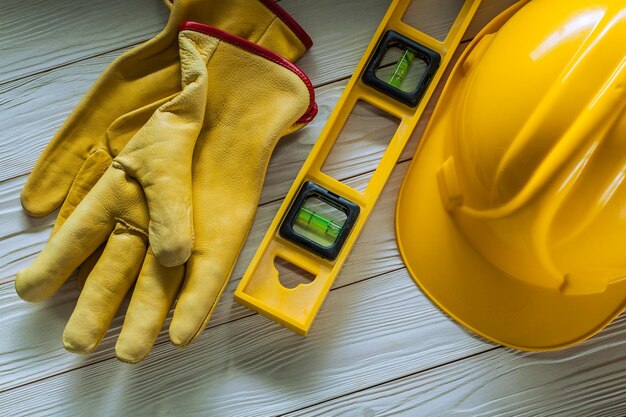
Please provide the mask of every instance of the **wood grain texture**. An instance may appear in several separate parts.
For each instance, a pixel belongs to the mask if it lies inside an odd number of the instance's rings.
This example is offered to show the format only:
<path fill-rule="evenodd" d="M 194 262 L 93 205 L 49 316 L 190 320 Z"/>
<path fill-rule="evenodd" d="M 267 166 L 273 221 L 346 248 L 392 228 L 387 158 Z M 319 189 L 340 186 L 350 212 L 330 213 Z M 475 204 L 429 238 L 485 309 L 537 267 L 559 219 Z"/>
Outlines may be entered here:
<path fill-rule="evenodd" d="M 161 0 L 94 0 L 89 2 L 32 0 L 27 2 L 7 2 L 3 3 L 0 30 L 0 48 L 3 64 L 0 68 L 0 84 L 115 51 L 120 51 L 150 38 L 160 31 L 166 22 L 168 13 Z M 282 0 L 279 4 L 300 23 L 315 41 L 315 48 L 303 60 L 303 67 L 310 67 L 312 78 L 317 78 L 318 73 L 340 69 L 351 69 L 360 57 L 372 34 L 391 0 L 361 0 L 357 9 L 350 2 L 327 0 L 310 1 L 302 0 Z M 442 37 L 451 23 L 459 0 L 421 0 L 407 13 L 406 22 L 438 38 Z M 513 0 L 485 0 L 476 22 L 467 33 L 469 37 L 497 12 L 503 9 L 503 3 L 511 4 Z"/>
<path fill-rule="evenodd" d="M 22 209 L 18 198 L 27 176 L 21 176 L 0 183 L 0 284 L 12 281 L 16 272 L 31 263 L 38 252 L 44 247 L 56 217 L 56 212 L 43 218 L 31 218 Z M 319 114 L 306 128 L 283 139 L 279 142 L 270 162 L 267 177 L 260 200 L 260 205 L 279 200 L 284 197 L 317 138 L 346 84 L 345 80 L 320 87 L 316 90 Z M 381 147 L 372 150 L 371 144 L 382 143 L 386 137 L 387 131 L 378 129 L 381 117 L 374 113 L 367 113 L 359 116 L 359 122 L 350 127 L 350 146 L 340 146 L 333 151 L 332 159 L 327 162 L 326 171 L 340 180 L 357 177 L 356 181 L 364 188 L 368 181 L 362 176 L 375 168 L 374 161 L 379 160 L 385 149 Z M 408 160 L 414 152 L 435 102 L 432 100 L 416 129 L 412 139 L 404 150 L 401 160 Z M 396 189 L 398 183 L 387 186 Z"/>
<path fill-rule="evenodd" d="M 279 200 L 286 192 L 319 132 L 345 83 L 344 81 L 318 89 L 320 115 L 315 123 L 289 138 L 285 138 L 279 145 L 268 170 L 268 181 L 263 192 L 261 207 L 249 238 L 234 272 L 234 278 L 225 295 L 226 305 L 218 308 L 210 325 L 216 325 L 248 313 L 245 309 L 238 307 L 234 314 L 226 310 L 231 308 L 234 289 L 253 255 L 256 248 L 279 206 Z M 39 316 L 43 321 L 46 314 L 52 312 L 51 316 L 60 318 L 48 327 L 56 330 L 47 332 L 35 332 L 29 343 L 43 348 L 35 356 L 61 359 L 59 366 L 47 360 L 44 368 L 35 367 L 23 368 L 18 372 L 11 366 L 16 362 L 11 355 L 0 355 L 0 373 L 8 384 L 17 384 L 77 366 L 76 357 L 65 355 L 60 342 L 63 327 L 72 309 L 77 294 L 73 283 L 69 283 L 50 302 L 35 306 L 20 302 L 15 295 L 12 282 L 0 288 L 11 309 L 11 317 L 21 317 L 4 327 L 7 336 L 29 327 L 28 321 Z M 3 214 L 0 224 L 0 276 L 4 282 L 12 281 L 16 271 L 30 263 L 45 244 L 54 220 L 54 215 L 41 219 L 32 219 L 22 211 L 19 202 L 19 193 L 24 181 L 23 177 L 0 184 L 0 208 Z M 373 221 L 366 229 L 345 268 L 344 274 L 357 280 L 402 267 L 402 263 L 397 252 L 393 232 L 393 211 L 397 192 L 402 178 L 408 164 L 402 164 L 394 174 L 381 200 L 380 208 L 375 211 Z M 113 347 L 123 321 L 123 313 L 116 318 L 99 352 L 85 361 L 81 358 L 79 363 L 89 363 L 113 356 Z M 356 165 L 350 175 L 366 172 L 370 167 L 366 164 L 358 165 L 359 156 L 345 153 L 330 166 Z M 360 131 L 363 136 L 370 136 L 369 127 L 371 123 L 366 119 L 361 127 L 353 129 L 352 136 L 358 138 Z M 347 182 L 352 186 L 364 188 L 365 178 L 357 175 Z M 24 361 L 33 355 L 33 351 L 25 351 Z M 380 233 L 380 227 L 385 225 L 387 233 Z M 167 340 L 166 329 L 160 340 Z M 362 158 L 366 160 L 370 156 L 363 153 Z"/>
<path fill-rule="evenodd" d="M 61 343 L 61 335 L 78 296 L 75 283 L 70 281 L 48 301 L 40 304 L 28 304 L 18 299 L 11 282 L 0 286 L 0 304 L 5 320 L 0 329 L 0 340 L 15 338 L 17 345 L 0 345 L 0 391 L 103 360 L 114 357 L 114 346 L 123 322 L 125 307 L 121 308 L 96 353 L 85 357 L 70 354 L 65 351 Z M 376 207 L 357 244 L 334 287 L 343 287 L 382 274 L 401 269 L 403 265 L 396 247 L 393 225 L 395 200 L 402 179 L 409 164 L 404 162 L 395 170 L 388 186 L 381 197 L 381 203 Z M 210 328 L 254 314 L 233 302 L 233 294 L 259 243 L 279 207 L 280 201 L 260 206 L 252 229 L 235 268 L 230 282 L 209 324 Z M 168 343 L 167 322 L 162 331 L 157 343 Z M 346 182 L 352 186 L 359 186 L 362 178 L 357 177 Z M 45 331 L 30 331 L 38 326 L 32 323 L 39 323 L 46 326 Z M 22 350 L 15 347 L 19 344 L 32 348 Z M 273 325 L 274 331 L 286 331 L 277 325 Z M 311 332 L 316 332 L 316 323 Z M 31 366 L 21 366 L 29 362 Z"/>
<path fill-rule="evenodd" d="M 99 0 L 78 4 L 73 0 L 60 0 L 53 2 L 40 0 L 33 2 L 13 3 L 3 10 L 3 22 L 5 15 L 7 24 L 0 26 L 0 49 L 8 65 L 0 68 L 0 84 L 78 62 L 114 51 L 118 53 L 155 35 L 164 27 L 168 13 L 161 0 L 135 0 L 131 2 L 120 0 Z M 318 78 L 319 74 L 353 67 L 361 55 L 391 0 L 362 0 L 357 11 L 349 2 L 339 2 L 331 0 L 320 0 L 313 3 L 302 0 L 282 0 L 279 4 L 302 25 L 315 42 L 315 47 L 304 62 L 303 67 L 309 67 L 312 78 Z M 338 49 L 339 39 L 352 38 L 350 43 Z M 435 0 L 428 0 L 431 9 L 436 6 Z M 336 60 L 329 60 L 327 55 L 332 52 Z M 333 63 L 340 64 L 340 68 L 335 67 Z"/>
<path fill-rule="evenodd" d="M 0 85 L 0 124 L 3 128 L 3 139 L 0 143 L 0 182 L 29 172 L 44 147 L 102 71 L 123 50 L 117 49 L 112 52 L 75 62 L 54 70 Z M 284 0 L 281 4 L 302 22 L 303 26 L 313 28 L 311 35 L 315 40 L 315 47 L 297 64 L 305 71 L 316 86 L 348 77 L 360 58 L 388 4 L 387 0 L 368 0 L 363 2 L 358 20 L 342 21 L 338 19 L 327 19 L 328 15 L 345 16 L 345 3 L 328 0 L 311 3 Z M 338 41 L 349 34 L 353 37 L 350 43 L 343 43 Z M 104 1 L 92 2 L 93 7 L 103 7 Z M 2 62 L 11 60 L 11 54 L 2 57 Z M 337 54 L 333 57 L 326 53 L 331 50 Z M 89 37 L 84 37 L 83 42 L 89 42 Z M 316 6 L 312 11 L 308 4 Z M 105 23 L 98 20 L 100 27 Z M 332 108 L 334 104 L 326 107 Z"/>
<path fill-rule="evenodd" d="M 597 336 L 582 344 L 559 352 L 543 353 L 523 353 L 503 348 L 497 348 L 472 357 L 424 372 L 410 375 L 370 389 L 366 389 L 288 415 L 294 417 L 335 416 L 404 416 L 411 417 L 420 415 L 469 417 L 492 416 L 538 417 L 542 416 L 585 417 L 620 417 L 626 415 L 626 362 L 624 358 L 626 323 L 626 317 L 622 316 Z"/>
<path fill-rule="evenodd" d="M 19 178 L 0 183 L 0 284 L 13 279 L 17 270 L 31 262 L 34 254 L 39 252 L 43 247 L 49 236 L 56 213 L 45 218 L 36 219 L 25 214 L 19 202 L 19 196 L 26 179 L 25 175 Z"/>
<path fill-rule="evenodd" d="M 84 59 L 76 58 L 75 62 L 54 70 L 0 85 L 0 124 L 3 138 L 0 142 L 0 182 L 28 173 L 46 144 L 105 67 L 122 52 L 123 45 L 118 45 L 115 51 Z M 311 34 L 316 44 L 298 63 L 317 86 L 348 77 L 355 68 L 388 4 L 385 0 L 363 0 L 356 9 L 350 3 L 328 0 L 309 2 L 302 0 L 284 0 L 280 4 L 294 15 Z M 469 39 L 494 15 L 513 0 L 486 0 L 479 10 L 472 26 L 464 38 Z M 438 0 L 423 0 L 424 5 L 419 9 L 425 13 L 419 15 L 417 22 L 423 22 L 429 26 L 436 25 L 436 19 L 429 19 L 429 10 L 437 9 Z M 3 53 L 1 63 L 19 61 L 19 56 Z M 117 2 L 121 0 L 91 1 L 89 7 L 102 7 L 110 1 Z M 93 26 L 104 25 L 106 20 L 95 20 Z M 437 13 L 443 24 L 448 17 L 444 18 L 442 13 Z M 83 35 L 82 42 L 90 42 L 89 36 Z M 46 7 L 51 7 L 57 2 L 45 2 Z M 73 46 L 69 43 L 66 50 L 72 50 Z M 45 59 L 54 59 L 43 53 Z M 62 0 L 66 3 L 72 0 Z"/>
<path fill-rule="evenodd" d="M 0 68 L 0 83 L 20 78 L 126 46 L 143 41 L 156 34 L 166 21 L 168 12 L 161 0 L 139 0 L 129 1 L 113 0 L 84 2 L 71 0 L 31 0 L 14 2 L 4 1 L 2 5 L 2 14 L 0 28 L 0 48 L 3 64 Z"/>
<path fill-rule="evenodd" d="M 211 328 L 198 342 L 187 349 L 178 351 L 168 343 L 158 346 L 149 359 L 135 367 L 111 359 L 0 393 L 0 415 L 43 412 L 58 415 L 156 415 L 267 416 L 292 410 L 385 381 L 390 376 L 422 370 L 489 349 L 490 345 L 468 335 L 431 306 L 403 269 L 333 291 L 319 317 L 315 330 L 306 339 L 283 329 L 277 331 L 274 324 L 257 314 Z"/>
<path fill-rule="evenodd" d="M 0 124 L 4 133 L 0 148 L 0 415 L 263 415 L 419 415 L 514 415 L 621 416 L 626 414 L 626 362 L 623 358 L 626 324 L 624 316 L 587 343 L 561 353 L 523 354 L 494 346 L 464 331 L 428 302 L 408 276 L 397 251 L 394 232 L 394 211 L 397 192 L 427 120 L 421 120 L 391 179 L 307 338 L 301 338 L 233 302 L 232 294 L 288 188 L 322 128 L 388 4 L 388 0 L 365 0 L 361 2 L 286 0 L 280 2 L 311 34 L 317 45 L 299 62 L 315 83 L 321 110 L 317 119 L 305 129 L 280 142 L 271 161 L 257 217 L 227 289 L 204 335 L 188 349 L 178 351 L 168 343 L 167 323 L 150 358 L 136 367 L 115 361 L 113 350 L 124 316 L 122 307 L 96 354 L 86 356 L 70 355 L 61 346 L 61 334 L 78 295 L 73 282 L 67 283 L 53 298 L 41 304 L 26 304 L 16 297 L 12 281 L 17 270 L 30 262 L 47 240 L 54 216 L 34 220 L 23 214 L 18 197 L 28 172 L 42 148 L 100 72 L 123 49 L 157 32 L 163 24 L 163 9 L 158 0 L 97 0 L 79 6 L 72 0 L 37 1 L 3 7 L 0 43 Z M 354 187 L 363 187 L 381 149 L 368 146 L 385 132 L 374 115 L 365 113 L 349 133 L 352 147 L 338 150 L 328 170 Z M 417 26 L 441 38 L 459 0 L 421 0 L 411 16 Z M 466 40 L 513 0 L 485 0 L 466 35 Z M 83 26 L 80 37 L 55 32 L 63 23 Z M 39 24 L 39 33 L 20 32 L 28 21 Z M 5 15 L 11 17 L 11 24 L 4 24 Z M 131 17 L 136 24 L 121 24 Z M 432 111 L 433 102 L 426 111 L 426 119 Z"/>
<path fill-rule="evenodd" d="M 60 335 L 74 304 L 77 294 L 74 283 L 70 282 L 49 302 L 35 306 L 21 302 L 17 299 L 11 283 L 0 287 L 0 293 L 6 301 L 3 305 L 10 306 L 6 314 L 15 318 L 0 330 L 7 338 L 12 334 L 23 334 L 22 329 L 30 327 L 30 320 L 41 320 L 48 323 L 47 332 L 33 332 L 28 342 L 40 349 L 18 352 L 6 351 L 0 352 L 0 375 L 8 386 L 24 383 L 34 379 L 59 373 L 75 367 L 114 356 L 113 349 L 124 315 L 119 313 L 97 353 L 85 359 L 65 354 L 60 342 Z M 393 230 L 393 214 L 397 192 L 408 164 L 404 163 L 396 169 L 373 215 L 372 221 L 367 225 L 338 282 L 342 285 L 402 267 L 402 263 L 397 252 Z M 16 271 L 30 263 L 45 244 L 53 222 L 53 215 L 43 219 L 32 219 L 23 213 L 19 204 L 19 192 L 23 182 L 22 178 L 6 182 L 6 192 L 0 201 L 4 221 L 0 223 L 0 263 L 3 267 L 1 276 L 6 282 L 12 280 Z M 232 295 L 256 248 L 279 206 L 277 195 L 270 192 L 272 187 L 265 186 L 263 201 L 276 201 L 261 206 L 249 238 L 243 250 L 226 293 L 209 326 L 233 320 L 250 312 L 232 303 Z M 269 178 L 279 178 L 287 172 L 293 177 L 307 153 L 308 148 L 293 167 L 280 165 L 281 157 L 273 158 L 269 171 Z M 307 145 L 298 145 L 299 139 L 287 139 L 278 147 L 294 160 L 294 152 L 289 150 L 290 146 L 311 146 L 313 140 L 306 140 L 308 128 L 300 133 Z M 44 367 L 37 366 L 14 368 L 13 364 L 31 360 L 35 357 L 39 357 L 38 363 L 45 363 Z M 327 92 L 331 101 L 336 99 L 337 86 L 330 85 L 321 89 L 321 99 Z M 366 177 L 361 175 L 346 182 L 352 186 L 364 188 Z M 345 158 L 337 159 L 336 165 L 358 161 L 358 156 L 347 154 Z M 286 183 L 276 191 L 283 195 L 290 184 Z M 363 123 L 362 135 L 369 135 L 368 123 Z M 159 340 L 167 341 L 167 324 Z M 353 174 L 368 168 L 364 163 L 361 169 L 353 169 Z M 56 319 L 51 323 L 47 318 L 48 314 Z M 358 133 L 359 129 L 354 128 L 353 134 Z"/>
<path fill-rule="evenodd" d="M 26 179 L 25 175 L 0 183 L 0 255 L 0 283 L 12 280 L 17 270 L 27 265 L 43 247 L 56 217 L 56 213 L 46 217 L 37 219 L 28 216 L 21 208 L 19 195 Z M 345 80 L 318 88 L 316 92 L 319 109 L 318 117 L 304 129 L 284 138 L 279 142 L 270 162 L 266 181 L 260 201 L 261 205 L 283 198 L 317 138 L 323 126 L 345 86 Z M 355 155 L 346 154 L 330 167 L 338 171 L 343 166 L 363 162 L 367 155 L 360 158 Z M 372 168 L 364 164 L 352 172 L 349 176 L 357 176 Z M 355 136 L 368 136 L 368 131 L 355 129 Z M 348 176 L 337 176 L 342 179 Z"/>

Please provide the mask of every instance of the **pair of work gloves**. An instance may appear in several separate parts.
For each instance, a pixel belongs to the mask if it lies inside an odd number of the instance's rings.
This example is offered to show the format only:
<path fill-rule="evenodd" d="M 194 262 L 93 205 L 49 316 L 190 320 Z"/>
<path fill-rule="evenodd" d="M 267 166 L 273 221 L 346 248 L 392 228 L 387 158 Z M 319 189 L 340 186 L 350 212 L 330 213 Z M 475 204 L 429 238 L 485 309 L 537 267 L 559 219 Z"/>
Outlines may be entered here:
<path fill-rule="evenodd" d="M 292 63 L 310 47 L 312 42 L 300 26 L 271 0 L 173 0 L 166 28 L 151 40 L 123 54 L 107 68 L 48 145 L 38 161 L 22 193 L 22 206 L 32 216 L 44 216 L 61 207 L 50 241 L 31 265 L 16 274 L 16 291 L 26 301 L 40 301 L 52 296 L 77 268 L 81 295 L 64 331 L 63 342 L 68 351 L 87 354 L 97 347 L 128 292 L 134 287 L 115 350 L 119 360 L 136 363 L 148 355 L 173 304 L 177 301 L 168 333 L 174 345 L 185 347 L 201 334 L 225 288 L 256 211 L 269 159 L 278 140 L 308 123 L 316 114 L 313 88 L 307 77 Z"/>

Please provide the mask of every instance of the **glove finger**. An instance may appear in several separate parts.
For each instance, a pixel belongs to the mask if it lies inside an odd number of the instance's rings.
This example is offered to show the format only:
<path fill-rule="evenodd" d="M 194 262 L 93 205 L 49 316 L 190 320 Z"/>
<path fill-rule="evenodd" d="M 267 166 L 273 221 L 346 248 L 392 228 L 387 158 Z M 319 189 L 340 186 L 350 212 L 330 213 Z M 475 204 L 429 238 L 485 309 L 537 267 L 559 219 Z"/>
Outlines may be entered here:
<path fill-rule="evenodd" d="M 221 185 L 226 185 L 223 179 L 219 180 L 208 176 L 202 176 L 197 183 L 197 191 L 194 195 L 195 201 L 211 202 L 211 204 L 202 204 L 202 211 L 196 215 L 196 228 L 199 234 L 193 253 L 186 265 L 186 277 L 177 302 L 169 332 L 172 344 L 182 347 L 188 345 L 201 335 L 212 315 L 228 283 L 240 251 L 244 243 L 256 211 L 258 194 L 246 193 L 239 195 L 231 195 L 227 198 L 223 198 L 227 193 Z"/>
<path fill-rule="evenodd" d="M 104 335 L 129 289 L 135 280 L 143 262 L 147 248 L 146 236 L 118 223 L 109 239 L 102 255 L 86 281 L 75 308 L 66 326 L 63 336 L 63 342 L 66 349 L 76 353 L 89 353 L 95 349 Z"/>
<path fill-rule="evenodd" d="M 39 254 L 32 264 L 17 273 L 15 285 L 18 296 L 27 301 L 40 301 L 49 297 L 63 284 L 76 268 L 104 242 L 112 231 L 114 219 L 109 218 L 107 210 L 103 210 L 99 200 L 99 194 L 96 187 L 87 197 L 77 208 Z"/>
<path fill-rule="evenodd" d="M 79 266 L 76 277 L 76 284 L 80 292 L 83 289 L 86 281 L 89 276 L 102 255 L 103 252 L 106 245 L 101 245 Z"/>
<path fill-rule="evenodd" d="M 34 216 L 43 216 L 49 214 L 61 205 L 82 165 L 91 153 L 100 149 L 106 151 L 110 148 L 106 142 L 112 138 L 106 135 L 107 129 L 113 122 L 127 113 L 174 93 L 180 89 L 178 77 L 179 72 L 178 57 L 171 45 L 176 39 L 176 27 L 181 23 L 175 19 L 170 18 L 167 27 L 159 34 L 143 44 L 124 53 L 108 66 L 71 114 L 40 156 L 22 192 L 22 204 L 25 210 Z"/>
<path fill-rule="evenodd" d="M 191 166 L 195 144 L 203 124 L 207 100 L 208 83 L 207 62 L 218 41 L 204 37 L 194 32 L 182 32 L 179 37 L 182 92 L 160 107 L 143 127 L 131 140 L 123 152 L 114 160 L 127 172 L 139 181 L 143 187 L 150 213 L 149 236 L 151 249 L 159 262 L 166 266 L 182 265 L 190 256 L 193 245 L 192 198 Z"/>
<path fill-rule="evenodd" d="M 170 340 L 175 346 L 184 347 L 188 345 L 201 335 L 209 320 L 228 282 L 229 271 L 223 271 L 223 261 L 215 259 L 198 258 L 193 254 L 187 264 L 186 276 L 169 329 Z"/>
<path fill-rule="evenodd" d="M 191 253 L 194 239 L 192 217 L 191 180 L 189 171 L 185 179 L 179 178 L 168 181 L 159 181 L 144 189 L 150 215 L 149 232 L 150 244 L 158 260 L 165 266 L 171 266 L 182 265 L 189 257 Z"/>
<path fill-rule="evenodd" d="M 34 167 L 21 193 L 21 203 L 23 207 L 30 215 L 38 217 L 45 216 L 58 208 L 66 197 L 78 174 L 83 168 L 87 161 L 93 158 L 100 159 L 106 152 L 100 144 L 96 143 L 95 132 L 75 132 L 72 123 L 67 122 L 64 126 L 55 136 L 42 153 Z"/>
<path fill-rule="evenodd" d="M 112 160 L 107 151 L 99 150 L 89 156 L 79 171 L 74 180 L 55 222 L 51 235 L 52 236 L 57 232 L 65 221 L 99 180 L 110 165 Z"/>
<path fill-rule="evenodd" d="M 21 198 L 24 209 L 34 216 L 43 216 L 49 214 L 61 205 L 84 162 L 92 152 L 99 150 L 109 151 L 109 144 L 105 142 L 114 138 L 106 133 L 111 124 L 124 115 L 179 91 L 180 86 L 178 57 L 174 48 L 169 47 L 175 40 L 180 17 L 170 18 L 166 27 L 162 32 L 150 40 L 124 53 L 108 66 L 71 114 L 40 156 L 24 188 Z M 120 146 L 120 141 L 116 139 L 116 145 Z"/>
<path fill-rule="evenodd" d="M 134 289 L 121 332 L 116 345 L 116 354 L 119 359 L 125 362 L 136 363 L 144 359 L 150 352 L 156 340 L 179 290 L 184 277 L 184 266 L 180 266 L 169 268 L 161 265 L 149 249 Z"/>

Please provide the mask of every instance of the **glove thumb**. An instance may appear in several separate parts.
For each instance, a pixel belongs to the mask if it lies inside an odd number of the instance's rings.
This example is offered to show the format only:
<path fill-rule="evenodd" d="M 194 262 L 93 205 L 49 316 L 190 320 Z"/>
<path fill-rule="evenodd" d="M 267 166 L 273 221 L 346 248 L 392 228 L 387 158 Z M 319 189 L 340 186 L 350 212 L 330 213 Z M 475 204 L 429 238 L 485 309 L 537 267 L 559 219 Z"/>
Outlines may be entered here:
<path fill-rule="evenodd" d="M 208 79 L 206 66 L 210 55 L 217 45 L 216 41 L 200 37 L 192 32 L 181 32 L 179 40 L 183 89 L 180 94 L 161 106 L 144 126 L 131 140 L 114 162 L 142 184 L 148 205 L 150 217 L 149 230 L 150 245 L 155 256 L 162 265 L 171 267 L 183 264 L 190 256 L 193 244 L 192 193 L 191 169 L 194 147 L 203 124 L 207 98 Z"/>

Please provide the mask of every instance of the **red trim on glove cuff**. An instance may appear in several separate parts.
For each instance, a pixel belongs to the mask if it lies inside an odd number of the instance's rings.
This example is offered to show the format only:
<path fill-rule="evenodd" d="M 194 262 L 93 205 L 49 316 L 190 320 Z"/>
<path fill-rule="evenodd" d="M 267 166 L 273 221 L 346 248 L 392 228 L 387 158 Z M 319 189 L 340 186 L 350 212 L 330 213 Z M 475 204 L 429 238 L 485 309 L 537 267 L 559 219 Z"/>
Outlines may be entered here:
<path fill-rule="evenodd" d="M 308 89 L 310 102 L 306 112 L 297 120 L 295 124 L 305 124 L 311 121 L 317 113 L 318 109 L 315 100 L 315 93 L 311 82 L 304 72 L 294 64 L 281 56 L 272 51 L 250 41 L 231 34 L 217 28 L 204 24 L 196 22 L 183 22 L 181 26 L 180 30 L 189 30 L 209 35 L 217 38 L 223 41 L 262 57 L 282 66 L 291 71 L 300 77 Z"/>

